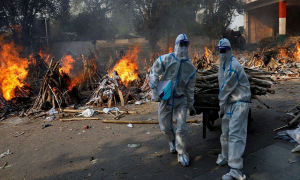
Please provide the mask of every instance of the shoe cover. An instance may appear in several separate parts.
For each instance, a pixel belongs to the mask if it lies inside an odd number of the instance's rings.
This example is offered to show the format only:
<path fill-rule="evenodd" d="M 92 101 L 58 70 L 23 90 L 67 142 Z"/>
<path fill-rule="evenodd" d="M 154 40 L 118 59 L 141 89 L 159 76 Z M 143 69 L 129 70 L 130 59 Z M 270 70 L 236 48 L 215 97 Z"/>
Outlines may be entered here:
<path fill-rule="evenodd" d="M 238 180 L 246 180 L 246 176 L 241 172 L 243 171 L 236 169 L 231 169 L 230 172 L 224 175 L 223 175 L 222 179 L 225 180 L 231 180 L 235 179 Z"/>
<path fill-rule="evenodd" d="M 170 153 L 172 153 L 172 154 L 176 153 L 176 149 L 175 142 L 169 142 L 170 149 Z"/>
<path fill-rule="evenodd" d="M 189 155 L 187 154 L 185 155 L 179 154 L 177 155 L 178 159 L 178 163 L 179 162 L 185 167 L 187 167 L 189 164 Z"/>
<path fill-rule="evenodd" d="M 226 158 L 223 157 L 221 153 L 220 155 L 219 153 L 218 158 L 216 162 L 217 165 L 222 166 L 227 164 L 228 163 Z"/>

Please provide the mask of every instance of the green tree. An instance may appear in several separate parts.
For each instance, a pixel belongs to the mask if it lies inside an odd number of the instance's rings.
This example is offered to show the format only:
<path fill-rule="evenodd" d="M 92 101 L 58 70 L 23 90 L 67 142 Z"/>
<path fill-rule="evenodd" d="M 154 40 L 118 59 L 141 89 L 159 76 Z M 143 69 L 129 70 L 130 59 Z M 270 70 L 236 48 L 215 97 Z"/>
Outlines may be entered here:
<path fill-rule="evenodd" d="M 201 26 L 201 30 L 203 34 L 208 36 L 212 41 L 212 46 L 214 50 L 215 47 L 215 39 L 221 38 L 222 35 L 224 35 L 229 26 L 232 22 L 236 12 L 240 14 L 244 13 L 243 12 L 243 2 L 239 0 L 199 0 L 200 5 L 199 12 L 201 12 L 199 16 L 203 20 L 203 24 Z"/>
<path fill-rule="evenodd" d="M 56 15 L 60 13 L 60 2 L 62 1 L 56 0 L 6 0 L 0 2 L 0 18 L 1 26 L 5 25 L 8 27 L 12 27 L 9 25 L 14 25 L 18 24 L 22 27 L 21 31 L 21 35 L 20 42 L 18 42 L 24 45 L 30 45 L 31 40 L 32 36 L 31 30 L 34 23 L 35 17 L 37 13 L 41 13 L 50 17 L 53 17 L 58 16 Z M 19 38 L 14 38 L 17 39 Z"/>
<path fill-rule="evenodd" d="M 79 13 L 74 19 L 73 24 L 74 22 L 74 31 L 79 35 L 77 36 L 81 39 L 88 39 L 92 40 L 99 39 L 108 39 L 106 40 L 114 39 L 115 34 L 116 34 L 110 19 L 109 17 L 110 15 L 110 7 L 111 9 L 110 2 L 112 1 L 104 0 L 86 0 L 80 1 L 76 0 L 72 2 L 75 3 L 75 6 L 78 5 L 77 9 Z"/>
<path fill-rule="evenodd" d="M 197 4 L 198 2 L 194 0 L 171 0 L 167 1 L 161 0 L 115 0 L 112 11 L 122 12 L 120 13 L 113 13 L 113 16 L 118 16 L 118 18 L 124 18 L 123 13 L 126 17 L 126 18 L 130 24 L 130 27 L 135 30 L 135 32 L 144 37 L 148 38 L 151 48 L 151 52 L 155 51 L 155 49 L 157 42 L 160 38 L 165 37 L 169 38 L 171 36 L 173 37 L 180 33 L 186 32 L 188 31 L 188 27 L 196 23 L 196 12 L 198 8 Z"/>

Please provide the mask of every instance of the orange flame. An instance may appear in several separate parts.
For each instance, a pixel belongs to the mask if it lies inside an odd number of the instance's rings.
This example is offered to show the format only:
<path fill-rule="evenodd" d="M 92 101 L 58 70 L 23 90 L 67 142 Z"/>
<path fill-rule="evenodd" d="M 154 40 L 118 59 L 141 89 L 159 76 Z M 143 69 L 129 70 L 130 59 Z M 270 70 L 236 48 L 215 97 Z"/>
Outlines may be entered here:
<path fill-rule="evenodd" d="M 138 79 L 138 74 L 137 72 L 139 68 L 138 67 L 137 62 L 138 54 L 140 50 L 140 48 L 138 47 L 130 47 L 126 55 L 121 59 L 118 62 L 112 69 L 109 74 L 110 74 L 111 76 L 113 71 L 117 71 L 117 72 L 125 86 L 128 87 L 129 82 L 134 80 L 137 79 Z"/>
<path fill-rule="evenodd" d="M 62 73 L 63 72 L 67 74 L 70 74 L 71 70 L 75 67 L 72 65 L 76 62 L 75 61 L 71 55 L 67 55 L 65 56 L 61 59 L 62 65 L 61 69 L 60 67 L 59 70 Z"/>
<path fill-rule="evenodd" d="M 300 46 L 299 41 L 296 46 L 296 50 L 297 49 L 295 53 L 294 51 L 294 56 L 297 62 L 298 61 L 299 63 L 300 59 Z"/>
<path fill-rule="evenodd" d="M 58 69 L 63 76 L 63 72 L 64 73 L 69 75 L 71 80 L 69 86 L 68 84 L 68 89 L 71 91 L 73 88 L 74 87 L 82 81 L 82 75 L 80 74 L 74 75 L 74 72 L 71 71 L 74 69 L 74 65 L 76 61 L 71 55 L 66 55 L 61 59 L 62 65 L 62 67 Z"/>
<path fill-rule="evenodd" d="M 49 55 L 44 51 L 41 49 L 40 48 L 39 54 L 44 61 L 44 62 L 48 64 L 50 59 L 50 55 Z"/>
<path fill-rule="evenodd" d="M 4 43 L 4 40 L 2 35 L 0 38 L 0 70 L 1 74 L 0 79 L 0 87 L 3 94 L 3 96 L 6 100 L 10 100 L 16 96 L 14 92 L 15 88 L 20 88 L 24 86 L 26 84 L 22 82 L 26 79 L 28 73 L 26 69 L 27 68 L 29 63 L 27 59 L 19 57 L 23 49 L 12 42 L 8 43 Z"/>
<path fill-rule="evenodd" d="M 280 48 L 279 51 L 278 57 L 280 58 L 284 58 L 288 57 L 288 56 L 285 49 L 284 48 Z"/>
<path fill-rule="evenodd" d="M 171 53 L 173 52 L 173 47 L 170 46 L 168 49 L 168 52 Z"/>
<path fill-rule="evenodd" d="M 205 51 L 204 55 L 207 59 L 209 56 L 209 52 L 207 47 L 205 45 Z"/>
<path fill-rule="evenodd" d="M 81 83 L 82 79 L 81 77 L 77 76 L 73 78 L 72 78 L 69 86 L 68 87 L 68 88 L 71 92 L 73 88 L 74 87 L 78 84 Z"/>

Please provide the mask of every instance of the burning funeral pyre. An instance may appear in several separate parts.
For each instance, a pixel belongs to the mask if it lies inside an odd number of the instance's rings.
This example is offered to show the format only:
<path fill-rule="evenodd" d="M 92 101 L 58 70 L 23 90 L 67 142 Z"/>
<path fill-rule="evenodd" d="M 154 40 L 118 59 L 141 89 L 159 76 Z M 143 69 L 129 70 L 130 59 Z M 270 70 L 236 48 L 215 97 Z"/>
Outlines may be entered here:
<path fill-rule="evenodd" d="M 21 55 L 23 48 L 15 44 L 5 36 L 0 36 L 0 70 L 1 74 L 0 79 L 0 108 L 3 108 L 7 110 L 22 108 L 21 106 L 28 100 L 31 93 L 32 92 L 30 87 L 25 81 L 27 77 L 28 73 L 27 69 L 29 63 L 27 59 L 21 57 Z"/>
<path fill-rule="evenodd" d="M 126 55 L 122 57 L 110 71 L 107 75 L 103 77 L 99 85 L 96 89 L 91 95 L 86 105 L 93 105 L 99 107 L 107 107 L 116 106 L 119 101 L 123 107 L 126 103 L 133 101 L 136 102 L 142 99 L 150 99 L 151 91 L 148 85 L 148 75 L 142 77 L 139 73 L 139 69 L 137 63 L 138 55 L 139 51 L 139 47 L 130 47 Z"/>
<path fill-rule="evenodd" d="M 62 105 L 69 105 L 75 103 L 77 99 L 71 96 L 69 88 L 71 85 L 70 77 L 63 71 L 59 68 L 59 61 L 54 63 L 54 59 L 52 59 L 48 67 L 47 66 L 48 70 L 44 77 L 44 80 L 40 89 L 39 93 L 33 106 L 33 108 L 38 109 L 49 109 L 48 107 L 52 105 L 53 108 L 59 107 L 59 109 L 62 109 Z"/>
<path fill-rule="evenodd" d="M 39 93 L 33 106 L 33 109 L 48 109 L 51 107 L 55 108 L 58 107 L 61 109 L 72 104 L 79 104 L 81 101 L 79 96 L 79 92 L 83 89 L 87 90 L 93 88 L 93 84 L 99 81 L 100 77 L 97 71 L 96 61 L 93 57 L 85 58 L 83 54 L 77 58 L 73 58 L 72 54 L 67 54 L 62 57 L 60 61 L 55 61 L 53 57 L 49 64 L 46 64 L 48 70 L 44 76 L 43 82 L 40 88 Z M 74 70 L 76 66 L 83 67 L 78 70 Z M 80 62 L 82 59 L 82 64 L 78 65 L 77 62 Z"/>

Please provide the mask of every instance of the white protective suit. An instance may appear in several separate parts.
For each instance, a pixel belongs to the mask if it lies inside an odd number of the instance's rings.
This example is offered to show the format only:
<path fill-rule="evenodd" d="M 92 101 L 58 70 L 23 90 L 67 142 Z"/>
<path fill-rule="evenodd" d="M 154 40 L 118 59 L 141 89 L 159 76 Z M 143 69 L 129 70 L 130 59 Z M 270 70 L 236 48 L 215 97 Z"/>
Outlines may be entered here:
<path fill-rule="evenodd" d="M 220 90 L 219 93 L 219 98 L 220 112 L 224 115 L 222 119 L 222 134 L 220 138 L 222 149 L 222 154 L 219 155 L 217 162 L 218 165 L 223 165 L 227 163 L 226 160 L 232 169 L 227 175 L 233 177 L 237 176 L 234 169 L 241 170 L 243 167 L 243 162 L 242 155 L 243 155 L 246 143 L 247 131 L 247 123 L 249 108 L 249 104 L 251 99 L 251 95 L 250 86 L 247 76 L 244 70 L 240 64 L 233 55 L 232 52 L 230 42 L 225 38 L 219 41 L 218 49 L 226 49 L 226 53 L 220 53 L 220 64 L 218 77 Z"/>
<path fill-rule="evenodd" d="M 153 92 L 152 97 L 155 101 L 160 101 L 158 109 L 158 116 L 160 127 L 162 131 L 166 136 L 169 142 L 170 148 L 170 152 L 175 153 L 177 150 L 178 154 L 178 160 L 182 165 L 187 166 L 189 165 L 189 156 L 186 150 L 186 145 L 188 132 L 188 128 L 186 124 L 187 108 L 193 108 L 194 100 L 194 91 L 196 79 L 195 75 L 196 71 L 192 63 L 189 58 L 188 53 L 188 47 L 180 47 L 180 41 L 189 42 L 185 34 L 181 34 L 177 37 L 174 53 L 166 54 L 161 56 L 156 60 L 151 69 L 149 77 L 150 81 L 149 84 Z M 159 81 L 167 81 L 171 82 L 171 97 L 167 100 L 158 100 L 158 89 Z M 174 131 L 173 125 L 173 115 L 177 121 L 177 127 Z M 159 80 L 159 76 L 162 78 Z"/>

